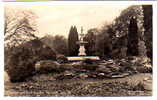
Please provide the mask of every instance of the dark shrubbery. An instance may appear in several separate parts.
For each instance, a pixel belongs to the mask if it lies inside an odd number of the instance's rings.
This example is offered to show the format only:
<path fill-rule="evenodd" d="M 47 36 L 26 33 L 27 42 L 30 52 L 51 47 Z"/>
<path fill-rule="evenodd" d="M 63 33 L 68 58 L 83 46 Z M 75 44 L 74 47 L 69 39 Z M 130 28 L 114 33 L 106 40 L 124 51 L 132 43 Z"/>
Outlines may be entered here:
<path fill-rule="evenodd" d="M 34 40 L 32 40 L 22 44 L 18 46 L 13 49 L 12 50 L 10 54 L 10 56 L 8 56 L 9 61 L 8 62 L 7 67 L 8 65 L 8 71 L 7 71 L 11 81 L 14 82 L 18 81 L 22 81 L 26 79 L 25 78 L 31 75 L 35 72 L 35 67 L 34 67 L 36 62 L 42 60 L 46 60 L 50 59 L 51 60 L 55 60 L 56 58 L 56 53 L 47 46 L 45 45 L 40 41 L 36 39 Z"/>
<path fill-rule="evenodd" d="M 91 59 L 86 59 L 82 62 L 88 64 L 93 64 L 94 60 L 93 62 Z"/>

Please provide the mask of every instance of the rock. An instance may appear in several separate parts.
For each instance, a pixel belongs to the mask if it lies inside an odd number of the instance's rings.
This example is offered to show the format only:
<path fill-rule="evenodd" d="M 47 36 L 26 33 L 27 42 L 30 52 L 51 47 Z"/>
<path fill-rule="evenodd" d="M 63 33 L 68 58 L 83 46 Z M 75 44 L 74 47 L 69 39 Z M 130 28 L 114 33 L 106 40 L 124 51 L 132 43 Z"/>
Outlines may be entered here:
<path fill-rule="evenodd" d="M 125 61 L 120 61 L 119 64 L 121 66 L 129 66 L 131 64 L 129 62 Z"/>
<path fill-rule="evenodd" d="M 103 64 L 108 65 L 116 63 L 114 61 L 110 59 L 110 60 L 107 61 Z"/>
<path fill-rule="evenodd" d="M 88 64 L 93 64 L 93 61 L 90 59 L 86 59 L 82 62 Z"/>
<path fill-rule="evenodd" d="M 98 72 L 106 73 L 107 74 L 112 72 L 110 69 L 102 65 L 98 65 L 100 66 L 95 70 Z"/>
<path fill-rule="evenodd" d="M 71 79 L 75 77 L 76 76 L 74 72 L 70 71 L 66 71 L 57 75 L 55 75 L 55 78 L 58 80 Z"/>
<path fill-rule="evenodd" d="M 82 67 L 83 65 L 83 69 L 90 70 L 97 70 L 95 69 L 99 66 L 96 64 L 83 64 Z"/>
<path fill-rule="evenodd" d="M 99 73 L 98 76 L 100 78 L 104 78 L 105 74 L 103 73 Z"/>
<path fill-rule="evenodd" d="M 110 77 L 115 78 L 122 78 L 131 74 L 127 73 L 124 73 L 122 74 L 117 75 L 113 75 Z"/>
<path fill-rule="evenodd" d="M 37 72 L 42 73 L 46 73 L 59 70 L 60 66 L 60 64 L 58 62 L 49 60 L 42 60 L 40 61 L 35 64 L 35 68 Z"/>
<path fill-rule="evenodd" d="M 116 65 L 110 65 L 106 67 L 109 68 L 110 68 L 111 71 L 114 72 L 119 71 L 120 67 Z"/>
<path fill-rule="evenodd" d="M 57 62 L 62 63 L 68 63 L 68 59 L 63 55 L 57 55 L 57 59 L 56 57 L 57 61 Z"/>
<path fill-rule="evenodd" d="M 65 71 L 64 74 L 64 76 L 74 76 L 74 73 L 70 71 Z"/>
<path fill-rule="evenodd" d="M 41 60 L 55 60 L 56 58 L 56 53 L 50 48 L 44 44 L 39 40 L 38 39 L 34 39 L 34 40 L 29 41 L 22 44 L 16 47 L 14 47 L 10 54 L 10 56 L 6 59 L 9 59 L 7 66 L 8 64 L 8 74 L 9 76 L 11 81 L 13 82 L 24 81 L 25 79 L 26 78 L 33 75 L 35 71 L 35 63 Z"/>
<path fill-rule="evenodd" d="M 79 73 L 79 77 L 82 79 L 84 79 L 88 77 L 88 75 L 84 73 L 80 74 Z"/>
<path fill-rule="evenodd" d="M 100 73 L 98 73 L 96 78 L 101 78 L 102 79 L 107 78 L 111 78 L 112 74 Z"/>
<path fill-rule="evenodd" d="M 106 74 L 102 73 L 99 73 L 98 76 L 104 76 Z"/>

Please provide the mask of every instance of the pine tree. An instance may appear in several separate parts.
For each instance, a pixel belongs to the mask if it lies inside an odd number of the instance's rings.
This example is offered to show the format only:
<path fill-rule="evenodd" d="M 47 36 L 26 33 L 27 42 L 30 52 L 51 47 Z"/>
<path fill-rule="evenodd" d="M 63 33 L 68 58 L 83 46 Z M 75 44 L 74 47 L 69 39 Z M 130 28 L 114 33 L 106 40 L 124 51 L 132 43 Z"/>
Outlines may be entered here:
<path fill-rule="evenodd" d="M 68 39 L 68 46 L 69 56 L 77 56 L 78 55 L 78 51 L 79 47 L 77 43 L 78 39 L 78 34 L 76 26 L 72 26 L 70 29 Z"/>

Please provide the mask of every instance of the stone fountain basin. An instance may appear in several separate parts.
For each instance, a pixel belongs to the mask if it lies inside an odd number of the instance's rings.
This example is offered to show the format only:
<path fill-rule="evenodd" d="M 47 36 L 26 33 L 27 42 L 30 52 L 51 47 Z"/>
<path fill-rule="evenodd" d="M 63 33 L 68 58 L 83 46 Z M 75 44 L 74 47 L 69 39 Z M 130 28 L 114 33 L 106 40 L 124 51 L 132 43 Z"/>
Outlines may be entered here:
<path fill-rule="evenodd" d="M 101 59 L 97 56 L 69 56 L 67 57 L 68 61 L 83 61 L 87 59 L 94 60 L 92 61 L 97 61 Z"/>

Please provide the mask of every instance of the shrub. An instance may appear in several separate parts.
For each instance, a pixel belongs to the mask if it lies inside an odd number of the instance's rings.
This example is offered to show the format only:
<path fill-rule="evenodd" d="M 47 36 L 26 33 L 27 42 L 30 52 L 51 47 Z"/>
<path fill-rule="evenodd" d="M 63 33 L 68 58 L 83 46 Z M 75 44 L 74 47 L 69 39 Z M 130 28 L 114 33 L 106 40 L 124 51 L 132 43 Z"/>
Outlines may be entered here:
<path fill-rule="evenodd" d="M 56 59 L 56 55 L 54 51 L 49 48 L 49 47 L 45 45 L 39 40 L 35 39 L 36 40 L 32 40 L 22 44 L 14 48 L 13 49 L 8 58 L 9 60 L 7 66 L 8 64 L 8 74 L 12 83 L 13 82 L 23 81 L 29 76 L 33 75 L 35 72 L 35 68 L 34 66 L 37 61 L 43 60 L 47 60 L 49 59 L 54 60 Z"/>
<path fill-rule="evenodd" d="M 9 57 L 8 72 L 8 74 L 10 77 L 11 82 L 22 81 L 24 81 L 25 77 L 32 75 L 35 70 L 33 62 L 34 61 L 27 58 L 31 55 L 29 55 L 29 50 L 27 48 L 21 47 L 15 47 L 17 48 L 13 49 L 12 55 Z"/>

